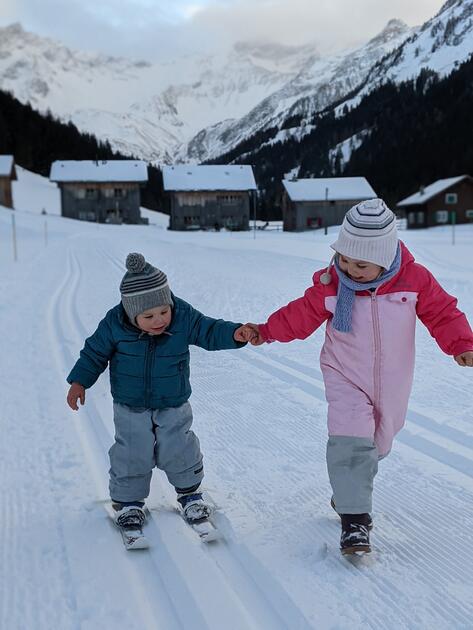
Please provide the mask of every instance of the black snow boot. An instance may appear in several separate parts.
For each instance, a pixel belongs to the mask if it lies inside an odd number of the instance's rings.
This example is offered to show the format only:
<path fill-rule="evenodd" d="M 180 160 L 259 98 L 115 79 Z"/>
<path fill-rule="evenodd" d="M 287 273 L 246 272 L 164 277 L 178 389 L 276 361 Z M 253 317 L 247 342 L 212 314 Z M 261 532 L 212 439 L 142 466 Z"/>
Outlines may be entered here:
<path fill-rule="evenodd" d="M 371 551 L 369 535 L 369 524 L 371 520 L 369 513 L 361 514 L 340 514 L 341 520 L 342 530 L 340 542 L 340 547 L 342 554 L 357 554 L 368 553 Z"/>
<path fill-rule="evenodd" d="M 372 518 L 370 514 L 368 514 L 367 523 L 366 527 L 367 526 L 369 530 L 372 530 L 373 528 L 373 522 Z M 331 497 L 330 504 L 333 510 L 338 513 L 338 512 L 335 505 L 334 499 L 335 498 Z M 341 517 L 341 514 L 338 515 Z"/>

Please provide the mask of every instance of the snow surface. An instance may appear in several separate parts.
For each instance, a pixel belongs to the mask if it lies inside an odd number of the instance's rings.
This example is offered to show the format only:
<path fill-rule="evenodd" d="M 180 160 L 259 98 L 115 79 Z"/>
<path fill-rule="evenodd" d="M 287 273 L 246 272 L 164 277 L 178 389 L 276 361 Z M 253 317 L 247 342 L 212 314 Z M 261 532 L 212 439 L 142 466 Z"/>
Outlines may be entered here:
<path fill-rule="evenodd" d="M 173 166 L 163 166 L 163 182 L 164 190 L 173 191 L 194 191 L 198 190 L 205 191 L 214 190 L 241 191 L 256 190 L 256 184 L 253 172 L 252 167 L 248 165 L 201 165 L 197 166 L 183 165 L 177 165 Z"/>
<path fill-rule="evenodd" d="M 0 176 L 10 176 L 12 171 L 12 168 L 14 164 L 14 159 L 12 155 L 0 155 Z"/>
<path fill-rule="evenodd" d="M 51 181 L 56 182 L 145 182 L 148 180 L 147 166 L 144 161 L 122 160 L 101 160 L 97 161 L 87 160 L 68 160 L 64 161 L 54 161 L 51 166 L 50 177 Z"/>
<path fill-rule="evenodd" d="M 215 519 L 225 539 L 205 547 L 176 513 L 174 493 L 161 473 L 155 471 L 149 505 L 152 509 L 146 531 L 153 545 L 148 552 L 126 552 L 103 507 L 107 494 L 108 449 L 113 438 L 111 401 L 106 374 L 87 393 L 86 405 L 75 414 L 66 407 L 66 376 L 84 342 L 106 310 L 117 302 L 126 253 L 137 250 L 166 271 L 173 290 L 208 315 L 259 322 L 280 305 L 301 294 L 310 284 L 314 270 L 327 264 L 336 230 L 298 234 L 260 231 L 253 233 L 175 233 L 163 229 L 161 214 L 151 226 L 117 226 L 80 222 L 58 216 L 51 184 L 20 171 L 14 190 L 15 203 L 21 198 L 21 210 L 0 209 L 0 319 L 3 331 L 0 370 L 0 463 L 2 487 L 0 566 L 0 628 L 7 630 L 156 630 L 339 630 L 348 628 L 452 630 L 473 627 L 473 549 L 471 542 L 473 515 L 473 429 L 472 370 L 462 369 L 440 351 L 422 324 L 417 329 L 417 368 L 406 428 L 398 436 L 392 454 L 381 463 L 375 487 L 373 554 L 351 563 L 338 552 L 339 522 L 329 505 L 330 493 L 325 464 L 326 405 L 318 360 L 324 331 L 318 331 L 306 341 L 214 353 L 192 348 L 194 427 L 201 440 L 206 466 L 205 488 L 219 509 Z M 461 308 L 473 317 L 473 226 L 457 226 L 454 246 L 449 226 L 402 233 L 418 260 L 429 267 L 446 289 L 458 296 Z M 11 218 L 15 215 L 19 262 L 12 261 Z"/>
<path fill-rule="evenodd" d="M 331 178 L 305 178 L 294 181 L 288 180 L 283 180 L 283 184 L 289 196 L 292 201 L 306 201 L 341 200 L 351 200 L 373 198 L 377 196 L 375 192 L 368 182 L 364 177 L 335 177 Z"/>

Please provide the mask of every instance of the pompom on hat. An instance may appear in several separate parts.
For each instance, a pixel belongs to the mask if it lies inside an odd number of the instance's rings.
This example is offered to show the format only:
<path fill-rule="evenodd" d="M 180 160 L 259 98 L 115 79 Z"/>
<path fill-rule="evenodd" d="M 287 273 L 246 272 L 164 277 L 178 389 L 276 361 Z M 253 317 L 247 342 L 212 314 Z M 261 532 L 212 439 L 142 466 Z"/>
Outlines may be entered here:
<path fill-rule="evenodd" d="M 377 198 L 364 201 L 352 207 L 346 214 L 342 223 L 337 240 L 331 246 L 335 251 L 350 258 L 373 263 L 386 269 L 390 268 L 396 255 L 398 244 L 396 215 L 390 210 L 382 199 Z"/>
<path fill-rule="evenodd" d="M 172 298 L 166 274 L 146 261 L 143 255 L 139 253 L 129 253 L 126 259 L 126 266 L 127 270 L 120 284 L 121 302 L 131 322 L 135 323 L 136 316 L 145 311 L 151 308 L 168 305 L 172 305 Z"/>

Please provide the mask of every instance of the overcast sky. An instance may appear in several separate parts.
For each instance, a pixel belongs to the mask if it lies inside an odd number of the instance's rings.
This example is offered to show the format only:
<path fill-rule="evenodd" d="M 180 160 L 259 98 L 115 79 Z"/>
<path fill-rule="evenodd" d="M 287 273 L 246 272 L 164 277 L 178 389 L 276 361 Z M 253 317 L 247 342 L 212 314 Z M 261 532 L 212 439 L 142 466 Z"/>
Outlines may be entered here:
<path fill-rule="evenodd" d="M 201 52 L 240 40 L 274 41 L 290 45 L 315 43 L 323 54 L 366 41 L 379 32 L 390 18 L 399 18 L 411 26 L 420 24 L 434 15 L 445 2 L 441 0 L 0 0 L 0 26 L 19 21 L 26 30 L 57 39 L 74 48 L 99 51 L 115 55 L 151 60 L 172 58 L 188 51 L 197 50 Z"/>

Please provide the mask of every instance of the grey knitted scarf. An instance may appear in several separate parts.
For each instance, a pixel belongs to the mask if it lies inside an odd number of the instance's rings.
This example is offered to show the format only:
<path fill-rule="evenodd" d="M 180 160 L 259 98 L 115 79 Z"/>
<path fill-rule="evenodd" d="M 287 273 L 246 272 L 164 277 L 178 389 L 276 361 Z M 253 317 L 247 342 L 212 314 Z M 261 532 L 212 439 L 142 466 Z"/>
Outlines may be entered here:
<path fill-rule="evenodd" d="M 401 253 L 400 244 L 398 243 L 396 255 L 390 268 L 386 270 L 373 282 L 363 283 L 356 282 L 348 277 L 340 268 L 338 262 L 338 257 L 335 258 L 334 264 L 339 280 L 337 295 L 337 302 L 332 324 L 335 329 L 341 332 L 351 332 L 352 310 L 356 291 L 363 291 L 371 289 L 375 289 L 389 280 L 399 271 L 401 260 Z"/>

